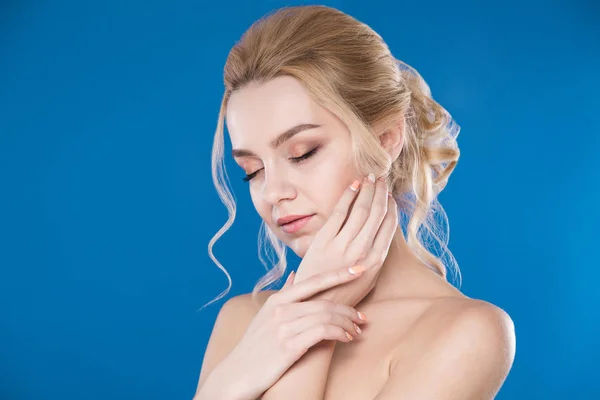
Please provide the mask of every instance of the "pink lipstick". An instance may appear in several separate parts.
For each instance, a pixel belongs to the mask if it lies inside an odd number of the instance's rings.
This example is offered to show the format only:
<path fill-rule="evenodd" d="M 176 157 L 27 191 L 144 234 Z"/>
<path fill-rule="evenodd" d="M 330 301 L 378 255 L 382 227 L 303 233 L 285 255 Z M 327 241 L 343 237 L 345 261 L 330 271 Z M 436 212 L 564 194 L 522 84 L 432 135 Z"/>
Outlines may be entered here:
<path fill-rule="evenodd" d="M 306 225 L 312 217 L 314 215 L 309 215 L 302 218 L 297 219 L 291 222 L 281 225 L 282 230 L 287 233 L 292 233 L 296 232 Z"/>

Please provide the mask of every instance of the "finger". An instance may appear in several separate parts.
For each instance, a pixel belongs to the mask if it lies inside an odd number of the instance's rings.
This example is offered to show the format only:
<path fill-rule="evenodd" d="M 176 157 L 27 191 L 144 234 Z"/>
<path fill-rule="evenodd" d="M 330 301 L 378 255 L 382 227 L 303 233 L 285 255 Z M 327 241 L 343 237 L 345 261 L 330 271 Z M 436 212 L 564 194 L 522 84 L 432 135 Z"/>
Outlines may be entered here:
<path fill-rule="evenodd" d="M 399 224 L 398 219 L 398 207 L 396 201 L 390 196 L 388 196 L 388 211 L 374 240 L 372 248 L 372 253 L 380 255 L 384 259 L 386 257 Z"/>
<path fill-rule="evenodd" d="M 359 190 L 361 182 L 359 180 L 355 180 L 352 185 L 348 186 L 338 201 L 328 218 L 326 222 L 320 230 L 317 236 L 319 236 L 319 240 L 323 239 L 326 241 L 332 240 L 339 232 L 348 214 L 349 209 Z"/>
<path fill-rule="evenodd" d="M 335 313 L 346 317 L 357 323 L 362 323 L 366 322 L 360 318 L 356 309 L 347 305 L 327 300 L 310 300 L 302 302 L 280 305 L 283 309 L 280 314 L 281 315 L 280 320 L 285 322 L 286 321 L 294 320 L 308 315 L 326 312 Z"/>
<path fill-rule="evenodd" d="M 371 249 L 377 233 L 387 213 L 388 207 L 388 191 L 387 186 L 383 178 L 377 180 L 375 187 L 375 192 L 369 216 L 357 235 L 350 243 L 349 248 L 354 248 L 362 250 L 365 249 Z"/>
<path fill-rule="evenodd" d="M 307 350 L 323 340 L 338 340 L 344 342 L 349 342 L 352 340 L 347 335 L 352 336 L 339 326 L 329 325 L 323 325 L 319 326 L 315 326 L 288 339 L 289 347 L 297 349 L 302 349 L 301 353 L 306 352 Z"/>
<path fill-rule="evenodd" d="M 294 282 L 295 276 L 295 271 L 292 271 L 288 276 L 288 277 L 285 283 L 282 287 L 281 290 L 285 289 L 292 286 Z"/>
<path fill-rule="evenodd" d="M 332 325 L 340 327 L 353 336 L 360 334 L 356 328 L 357 326 L 352 320 L 346 316 L 334 313 L 320 313 L 318 314 L 313 314 L 302 317 L 295 320 L 287 322 L 281 325 L 280 329 L 284 331 L 284 336 L 293 336 L 315 327 L 326 325 Z"/>
<path fill-rule="evenodd" d="M 345 224 L 334 240 L 344 243 L 350 243 L 360 231 L 368 218 L 371 211 L 371 207 L 375 190 L 375 185 L 367 178 L 365 178 L 360 192 L 350 212 Z M 370 174 L 372 176 L 374 181 L 374 176 Z"/>
<path fill-rule="evenodd" d="M 361 275 L 364 269 L 356 273 L 356 266 L 351 268 L 341 268 L 331 271 L 327 271 L 314 275 L 272 295 L 267 301 L 273 304 L 283 304 L 303 301 L 327 289 L 355 279 Z"/>

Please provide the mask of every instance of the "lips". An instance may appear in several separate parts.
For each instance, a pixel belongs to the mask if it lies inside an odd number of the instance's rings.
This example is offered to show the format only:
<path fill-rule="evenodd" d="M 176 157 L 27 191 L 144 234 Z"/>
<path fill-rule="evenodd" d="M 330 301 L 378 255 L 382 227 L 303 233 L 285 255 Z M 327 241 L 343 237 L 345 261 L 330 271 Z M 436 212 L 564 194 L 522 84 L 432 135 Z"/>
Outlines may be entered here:
<path fill-rule="evenodd" d="M 289 216 L 282 217 L 277 219 L 277 224 L 280 226 L 297 220 L 306 217 L 310 215 L 287 215 Z"/>
<path fill-rule="evenodd" d="M 298 231 L 307 224 L 312 217 L 314 215 L 308 215 L 301 218 L 297 219 L 294 220 L 285 224 L 281 225 L 282 230 L 287 233 L 293 233 Z"/>

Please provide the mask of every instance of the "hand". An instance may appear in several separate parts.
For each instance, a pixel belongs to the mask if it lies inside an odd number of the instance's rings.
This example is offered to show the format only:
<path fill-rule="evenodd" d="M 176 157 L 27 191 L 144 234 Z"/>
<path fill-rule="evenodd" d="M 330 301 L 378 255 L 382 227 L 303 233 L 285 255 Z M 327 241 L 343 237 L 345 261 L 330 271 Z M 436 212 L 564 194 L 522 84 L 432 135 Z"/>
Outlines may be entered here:
<path fill-rule="evenodd" d="M 280 291 L 270 296 L 249 325 L 242 338 L 231 352 L 215 369 L 208 379 L 213 387 L 227 387 L 231 398 L 240 399 L 257 399 L 270 387 L 311 347 L 323 340 L 335 340 L 349 342 L 346 332 L 356 336 L 355 324 L 363 323 L 355 308 L 325 300 L 306 300 L 317 293 L 330 288 L 356 279 L 361 273 L 353 274 L 346 268 L 322 272 L 294 285 L 292 273 Z"/>
<path fill-rule="evenodd" d="M 381 266 L 386 258 L 394 235 L 398 226 L 398 216 L 397 205 L 393 197 L 389 196 L 387 186 L 381 178 L 374 183 L 365 178 L 359 191 L 355 192 L 349 187 L 342 195 L 327 221 L 315 237 L 299 266 L 295 282 L 299 282 L 321 271 L 361 265 L 367 268 L 364 278 L 343 286 L 334 287 L 316 295 L 311 299 L 325 299 L 354 307 L 369 293 L 374 286 Z M 349 208 L 358 193 L 358 196 L 348 217 Z"/>

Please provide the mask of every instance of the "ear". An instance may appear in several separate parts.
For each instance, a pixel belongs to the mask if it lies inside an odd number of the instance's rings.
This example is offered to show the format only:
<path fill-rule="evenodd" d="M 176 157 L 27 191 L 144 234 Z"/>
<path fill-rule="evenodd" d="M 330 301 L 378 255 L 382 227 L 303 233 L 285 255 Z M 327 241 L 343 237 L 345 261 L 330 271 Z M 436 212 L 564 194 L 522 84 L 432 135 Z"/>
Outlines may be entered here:
<path fill-rule="evenodd" d="M 382 147 L 384 147 L 390 156 L 392 160 L 396 160 L 400 154 L 401 150 L 402 150 L 405 136 L 405 120 L 402 116 L 399 121 L 382 133 L 379 137 Z"/>

